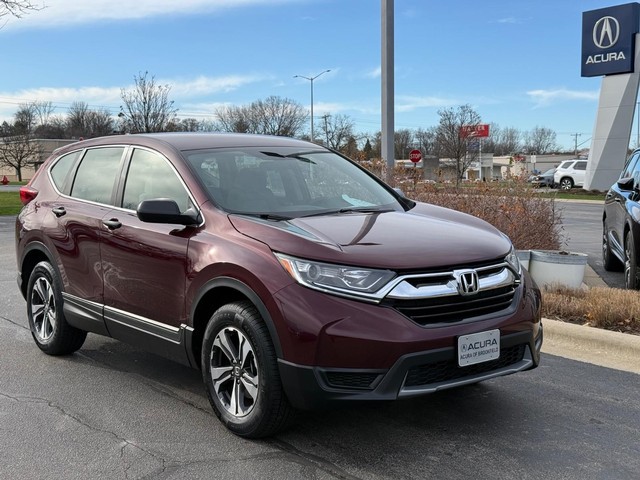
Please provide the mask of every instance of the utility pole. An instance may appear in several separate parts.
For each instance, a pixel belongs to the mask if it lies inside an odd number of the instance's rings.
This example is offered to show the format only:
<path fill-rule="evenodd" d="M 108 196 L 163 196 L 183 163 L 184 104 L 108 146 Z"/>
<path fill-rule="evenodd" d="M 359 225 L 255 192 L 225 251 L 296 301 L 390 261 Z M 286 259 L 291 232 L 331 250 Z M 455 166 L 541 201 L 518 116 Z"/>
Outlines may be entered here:
<path fill-rule="evenodd" d="M 324 146 L 329 147 L 329 139 L 328 120 L 331 114 L 325 114 L 324 116 L 323 114 L 324 126 L 326 142 Z"/>
<path fill-rule="evenodd" d="M 581 137 L 581 133 L 575 133 L 570 135 L 574 137 L 574 143 L 575 145 L 574 150 L 574 154 L 577 158 L 578 153 L 577 150 L 578 143 L 577 140 L 580 135 Z"/>

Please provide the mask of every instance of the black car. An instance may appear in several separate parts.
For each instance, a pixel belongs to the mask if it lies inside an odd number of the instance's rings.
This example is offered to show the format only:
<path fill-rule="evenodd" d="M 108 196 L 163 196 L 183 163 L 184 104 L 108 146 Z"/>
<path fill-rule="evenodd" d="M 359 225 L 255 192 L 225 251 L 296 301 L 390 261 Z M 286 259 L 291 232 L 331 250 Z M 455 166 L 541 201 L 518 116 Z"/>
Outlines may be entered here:
<path fill-rule="evenodd" d="M 627 161 L 619 179 L 610 189 L 606 195 L 603 218 L 603 238 L 602 243 L 603 265 L 606 270 L 612 271 L 624 269 L 626 288 L 635 289 L 640 288 L 638 261 L 638 255 L 640 251 L 640 149 L 633 152 Z"/>

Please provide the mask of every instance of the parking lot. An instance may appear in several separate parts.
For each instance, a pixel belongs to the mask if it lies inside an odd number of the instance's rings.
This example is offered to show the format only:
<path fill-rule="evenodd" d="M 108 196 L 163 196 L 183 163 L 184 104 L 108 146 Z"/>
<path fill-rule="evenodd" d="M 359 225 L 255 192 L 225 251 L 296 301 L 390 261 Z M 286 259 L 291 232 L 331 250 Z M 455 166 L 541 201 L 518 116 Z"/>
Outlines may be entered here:
<path fill-rule="evenodd" d="M 632 479 L 640 469 L 638 378 L 635 374 L 609 369 L 546 354 L 539 369 L 403 402 L 351 405 L 339 410 L 303 413 L 292 429 L 270 440 L 247 441 L 230 434 L 212 414 L 197 372 L 115 341 L 91 335 L 76 355 L 58 358 L 45 356 L 34 345 L 27 327 L 25 304 L 16 287 L 12 218 L 0 217 L 0 284 L 3 294 L 0 313 L 0 348 L 3 352 L 0 373 L 0 447 L 4 453 L 0 469 L 0 478 L 25 479 L 48 478 L 204 478 L 214 475 L 220 478 L 417 478 L 459 478 L 478 477 L 505 478 Z"/>

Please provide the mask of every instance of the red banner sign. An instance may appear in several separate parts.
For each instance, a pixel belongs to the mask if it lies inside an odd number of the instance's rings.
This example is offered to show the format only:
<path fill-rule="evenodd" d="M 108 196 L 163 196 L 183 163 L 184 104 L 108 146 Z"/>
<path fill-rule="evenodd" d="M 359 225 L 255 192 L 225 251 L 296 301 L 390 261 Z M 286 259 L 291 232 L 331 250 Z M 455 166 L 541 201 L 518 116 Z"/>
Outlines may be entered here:
<path fill-rule="evenodd" d="M 479 124 L 477 125 L 465 125 L 461 126 L 460 131 L 460 136 L 463 138 L 480 138 L 489 136 L 489 124 Z"/>

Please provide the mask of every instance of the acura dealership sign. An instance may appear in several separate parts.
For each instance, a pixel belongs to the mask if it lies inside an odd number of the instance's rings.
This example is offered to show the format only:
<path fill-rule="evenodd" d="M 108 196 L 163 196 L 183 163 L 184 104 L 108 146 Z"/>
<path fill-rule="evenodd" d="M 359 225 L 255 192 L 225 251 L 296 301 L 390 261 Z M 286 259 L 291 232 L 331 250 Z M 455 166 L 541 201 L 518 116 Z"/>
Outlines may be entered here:
<path fill-rule="evenodd" d="M 640 12 L 640 3 L 631 3 L 622 5 L 584 12 L 583 16 L 582 39 L 582 62 L 581 75 L 585 77 L 634 72 L 635 34 L 639 32 Z"/>

